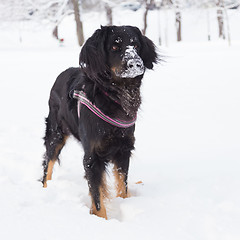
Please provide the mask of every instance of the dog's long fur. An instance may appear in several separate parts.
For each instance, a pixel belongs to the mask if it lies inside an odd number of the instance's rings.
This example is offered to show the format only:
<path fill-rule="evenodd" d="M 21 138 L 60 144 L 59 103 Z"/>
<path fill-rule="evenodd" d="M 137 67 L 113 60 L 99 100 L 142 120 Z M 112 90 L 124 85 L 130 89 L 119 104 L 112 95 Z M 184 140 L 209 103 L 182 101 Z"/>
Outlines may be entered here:
<path fill-rule="evenodd" d="M 127 187 L 127 183 L 129 163 L 131 152 L 134 148 L 134 135 L 135 125 L 128 128 L 121 128 L 113 126 L 99 118 L 86 107 L 82 105 L 80 111 L 80 119 L 78 116 L 78 109 L 77 100 L 72 97 L 73 90 L 83 90 L 86 94 L 89 100 L 99 108 L 103 113 L 112 118 L 117 118 L 127 121 L 131 119 L 136 115 L 141 102 L 140 91 L 141 82 L 146 68 L 152 69 L 158 58 L 153 42 L 146 37 L 142 35 L 138 28 L 129 26 L 109 26 L 96 30 L 94 34 L 87 40 L 80 53 L 80 67 L 68 69 L 60 74 L 52 88 L 49 101 L 49 114 L 46 120 L 46 130 L 45 139 L 46 152 L 43 164 L 44 173 L 42 181 L 45 188 L 47 185 L 47 180 L 51 179 L 53 165 L 57 161 L 60 153 L 69 135 L 72 135 L 81 142 L 85 153 L 83 161 L 85 172 L 85 176 L 87 180 L 92 201 L 92 207 L 91 212 L 101 217 L 107 218 L 104 202 L 107 192 L 104 174 L 107 163 L 112 162 L 114 165 L 114 174 L 116 179 L 117 195 L 124 198 L 128 196 Z M 127 66 L 123 59 L 126 49 L 131 49 L 136 55 L 142 59 L 144 69 L 143 73 L 132 78 L 128 77 L 121 77 L 121 73 L 133 66 Z"/>

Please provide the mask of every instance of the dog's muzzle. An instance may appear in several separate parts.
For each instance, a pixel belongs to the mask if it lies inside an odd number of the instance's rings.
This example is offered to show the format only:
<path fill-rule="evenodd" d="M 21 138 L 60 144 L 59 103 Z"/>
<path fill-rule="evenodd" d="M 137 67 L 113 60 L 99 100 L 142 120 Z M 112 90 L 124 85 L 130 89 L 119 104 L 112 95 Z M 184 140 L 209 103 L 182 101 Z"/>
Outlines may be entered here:
<path fill-rule="evenodd" d="M 133 46 L 127 46 L 127 48 L 124 55 L 122 60 L 123 66 L 126 66 L 120 72 L 116 72 L 116 74 L 118 77 L 125 78 L 134 78 L 138 76 L 143 74 L 145 70 L 144 64 L 142 60 L 138 54 L 136 50 Z"/>

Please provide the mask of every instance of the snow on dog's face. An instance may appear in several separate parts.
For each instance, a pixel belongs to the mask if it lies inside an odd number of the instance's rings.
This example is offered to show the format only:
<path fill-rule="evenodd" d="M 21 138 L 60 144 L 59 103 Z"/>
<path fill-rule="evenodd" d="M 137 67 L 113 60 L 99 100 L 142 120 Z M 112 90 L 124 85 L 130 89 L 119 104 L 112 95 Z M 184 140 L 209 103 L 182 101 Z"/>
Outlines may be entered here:
<path fill-rule="evenodd" d="M 108 57 L 111 70 L 114 75 L 119 78 L 134 78 L 144 74 L 145 68 L 142 58 L 140 56 L 140 51 L 141 45 L 139 37 L 137 33 L 134 28 L 125 27 L 120 29 L 118 28 L 112 29 L 109 34 L 110 38 L 108 46 L 109 57 Z"/>
<path fill-rule="evenodd" d="M 142 60 L 138 54 L 136 50 L 133 46 L 130 45 L 126 47 L 125 53 L 122 59 L 122 65 L 120 69 L 115 68 L 115 73 L 117 77 L 124 78 L 135 78 L 135 77 L 143 74 L 145 70 L 145 68 Z"/>

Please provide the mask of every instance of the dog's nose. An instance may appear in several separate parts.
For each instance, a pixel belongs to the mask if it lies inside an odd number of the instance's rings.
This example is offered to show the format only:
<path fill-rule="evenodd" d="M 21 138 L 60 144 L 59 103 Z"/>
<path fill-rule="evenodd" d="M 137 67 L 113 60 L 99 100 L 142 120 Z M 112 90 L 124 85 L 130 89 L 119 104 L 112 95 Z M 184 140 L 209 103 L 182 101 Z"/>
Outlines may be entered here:
<path fill-rule="evenodd" d="M 143 62 L 141 60 L 135 59 L 130 59 L 129 61 L 128 59 L 127 66 L 128 68 L 133 69 L 142 69 L 143 67 Z"/>

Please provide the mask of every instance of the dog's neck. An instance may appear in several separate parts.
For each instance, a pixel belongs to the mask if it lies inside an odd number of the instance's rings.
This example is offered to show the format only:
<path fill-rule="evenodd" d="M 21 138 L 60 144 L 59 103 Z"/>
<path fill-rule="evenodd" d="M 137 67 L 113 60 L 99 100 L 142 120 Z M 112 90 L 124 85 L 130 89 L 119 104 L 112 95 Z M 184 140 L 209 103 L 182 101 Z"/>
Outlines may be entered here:
<path fill-rule="evenodd" d="M 128 116 L 131 118 L 135 117 L 140 106 L 141 102 L 140 89 L 142 76 L 134 79 L 122 79 L 115 81 L 112 82 L 112 85 L 115 86 L 117 94 L 116 95 L 119 102 L 123 110 L 126 114 Z"/>
<path fill-rule="evenodd" d="M 141 99 L 140 92 L 141 81 L 143 76 L 139 76 L 133 79 L 122 78 L 114 78 L 106 79 L 106 81 L 101 81 L 101 83 L 97 82 L 99 81 L 94 81 L 94 84 L 92 92 L 93 93 L 91 98 L 90 99 L 94 104 L 95 102 L 94 98 L 96 90 L 98 89 L 117 106 L 118 110 L 114 113 L 117 113 L 118 117 L 122 118 L 127 120 L 132 119 L 136 116 L 141 103 Z"/>
<path fill-rule="evenodd" d="M 140 90 L 140 88 L 128 89 L 130 88 L 123 88 L 121 92 L 119 93 L 118 97 L 120 101 L 121 106 L 126 114 L 130 117 L 132 118 L 136 115 L 141 103 Z"/>

